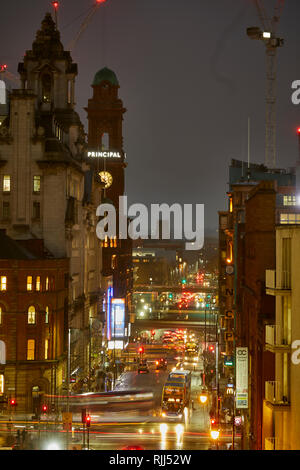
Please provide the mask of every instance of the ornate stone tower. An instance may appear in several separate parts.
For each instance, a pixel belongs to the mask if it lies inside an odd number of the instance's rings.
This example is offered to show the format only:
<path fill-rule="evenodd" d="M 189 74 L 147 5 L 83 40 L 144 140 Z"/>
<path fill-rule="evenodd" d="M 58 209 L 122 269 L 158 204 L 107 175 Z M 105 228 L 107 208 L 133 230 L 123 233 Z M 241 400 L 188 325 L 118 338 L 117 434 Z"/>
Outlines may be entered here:
<path fill-rule="evenodd" d="M 93 97 L 88 102 L 88 107 L 85 108 L 88 114 L 88 155 L 95 154 L 90 159 L 95 165 L 100 177 L 106 186 L 105 191 L 105 196 L 114 202 L 115 207 L 118 207 L 118 197 L 124 193 L 124 168 L 126 167 L 125 156 L 123 149 L 123 142 L 122 127 L 123 115 L 126 111 L 118 95 L 119 84 L 115 73 L 107 68 L 104 68 L 96 73 L 92 86 L 93 90 Z"/>

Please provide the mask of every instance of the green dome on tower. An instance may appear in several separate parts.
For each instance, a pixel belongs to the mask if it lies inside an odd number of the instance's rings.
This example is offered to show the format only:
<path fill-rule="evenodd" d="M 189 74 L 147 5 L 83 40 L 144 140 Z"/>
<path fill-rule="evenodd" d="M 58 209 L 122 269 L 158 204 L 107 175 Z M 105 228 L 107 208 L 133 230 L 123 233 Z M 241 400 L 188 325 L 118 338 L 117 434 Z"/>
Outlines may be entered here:
<path fill-rule="evenodd" d="M 119 86 L 119 83 L 115 73 L 111 70 L 106 67 L 97 72 L 95 75 L 94 80 L 92 84 L 93 86 L 95 85 L 99 85 L 101 82 L 106 81 L 110 82 L 112 85 Z"/>

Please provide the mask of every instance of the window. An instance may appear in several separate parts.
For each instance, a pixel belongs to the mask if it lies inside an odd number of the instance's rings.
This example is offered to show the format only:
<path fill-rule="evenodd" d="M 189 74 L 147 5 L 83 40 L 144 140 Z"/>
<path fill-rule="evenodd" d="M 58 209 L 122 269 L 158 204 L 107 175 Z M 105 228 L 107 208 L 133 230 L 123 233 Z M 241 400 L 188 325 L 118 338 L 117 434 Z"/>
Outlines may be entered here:
<path fill-rule="evenodd" d="M 296 204 L 296 196 L 292 195 L 287 195 L 283 196 L 283 205 L 286 206 L 295 206 Z"/>
<path fill-rule="evenodd" d="M 109 135 L 108 133 L 104 133 L 102 134 L 101 145 L 102 151 L 107 150 L 109 150 Z"/>
<path fill-rule="evenodd" d="M 1 291 L 6 291 L 7 289 L 7 277 L 5 276 L 1 276 Z"/>
<path fill-rule="evenodd" d="M 40 276 L 37 276 L 36 279 L 36 291 L 40 291 L 41 289 L 41 280 Z"/>
<path fill-rule="evenodd" d="M 6 201 L 4 201 L 3 204 L 3 212 L 2 210 L 3 219 L 9 219 L 10 217 L 10 203 Z"/>
<path fill-rule="evenodd" d="M 50 278 L 46 277 L 46 291 L 50 290 L 49 289 L 49 279 Z"/>
<path fill-rule="evenodd" d="M 47 338 L 45 341 L 45 359 L 48 359 L 48 355 L 49 341 Z"/>
<path fill-rule="evenodd" d="M 34 360 L 35 358 L 35 340 L 31 339 L 30 338 L 27 342 L 27 360 Z"/>
<path fill-rule="evenodd" d="M 28 310 L 28 324 L 35 324 L 36 322 L 36 313 L 35 308 L 34 306 L 30 306 Z"/>
<path fill-rule="evenodd" d="M 68 97 L 67 101 L 69 105 L 70 104 L 72 103 L 72 81 L 70 80 L 69 79 L 67 84 L 68 88 L 68 92 L 67 93 Z"/>
<path fill-rule="evenodd" d="M 45 323 L 48 324 L 49 322 L 49 308 L 50 307 L 46 306 L 45 313 Z"/>
<path fill-rule="evenodd" d="M 0 307 L 0 326 L 2 323 L 2 307 Z"/>
<path fill-rule="evenodd" d="M 41 179 L 41 177 L 36 175 L 36 176 L 33 177 L 33 189 L 34 193 L 40 193 Z"/>
<path fill-rule="evenodd" d="M 27 291 L 32 291 L 32 276 L 27 276 Z"/>
<path fill-rule="evenodd" d="M 111 267 L 112 269 L 116 269 L 117 265 L 117 255 L 113 255 L 111 261 Z"/>
<path fill-rule="evenodd" d="M 285 213 L 287 214 L 281 213 L 280 216 L 280 224 L 300 224 L 300 214 L 292 213 Z"/>
<path fill-rule="evenodd" d="M 4 394 L 4 375 L 2 374 L 0 374 L 0 394 Z"/>
<path fill-rule="evenodd" d="M 3 175 L 3 192 L 10 192 L 11 188 L 11 179 L 9 175 L 5 175 L 4 177 Z"/>
<path fill-rule="evenodd" d="M 35 201 L 34 203 L 33 201 L 33 218 L 36 219 L 40 219 L 40 203 Z"/>
<path fill-rule="evenodd" d="M 45 103 L 50 103 L 51 99 L 51 75 L 47 73 L 42 76 L 42 101 Z"/>

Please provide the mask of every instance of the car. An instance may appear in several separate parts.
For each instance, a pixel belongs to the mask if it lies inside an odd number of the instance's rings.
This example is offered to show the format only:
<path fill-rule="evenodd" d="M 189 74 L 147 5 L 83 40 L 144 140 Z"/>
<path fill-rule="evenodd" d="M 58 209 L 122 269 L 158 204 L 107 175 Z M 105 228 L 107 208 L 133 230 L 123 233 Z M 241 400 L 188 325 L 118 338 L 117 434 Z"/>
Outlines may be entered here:
<path fill-rule="evenodd" d="M 138 445 L 128 445 L 130 446 L 126 446 L 121 449 L 123 450 L 145 450 L 144 448 Z"/>
<path fill-rule="evenodd" d="M 167 360 L 163 358 L 159 358 L 161 359 L 155 361 L 155 369 L 157 370 L 161 369 L 165 370 L 167 367 Z"/>
<path fill-rule="evenodd" d="M 149 373 L 149 369 L 146 361 L 145 361 L 138 363 L 138 373 L 143 373 L 141 372 Z"/>

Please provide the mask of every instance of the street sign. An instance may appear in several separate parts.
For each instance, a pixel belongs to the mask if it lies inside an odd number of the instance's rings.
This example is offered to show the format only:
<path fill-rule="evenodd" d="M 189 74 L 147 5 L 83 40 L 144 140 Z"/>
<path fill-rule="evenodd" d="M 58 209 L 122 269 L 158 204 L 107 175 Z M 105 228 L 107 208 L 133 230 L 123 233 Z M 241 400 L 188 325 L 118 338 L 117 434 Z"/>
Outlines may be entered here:
<path fill-rule="evenodd" d="M 234 357 L 232 356 L 225 356 L 224 361 L 224 365 L 227 366 L 234 366 Z"/>
<path fill-rule="evenodd" d="M 247 409 L 248 407 L 248 347 L 237 347 L 236 350 L 236 409 Z"/>

